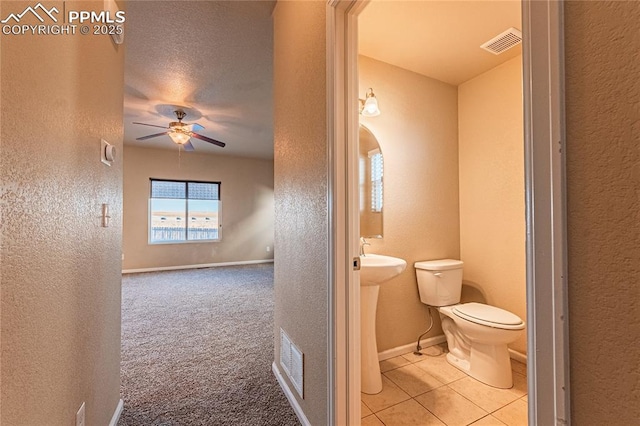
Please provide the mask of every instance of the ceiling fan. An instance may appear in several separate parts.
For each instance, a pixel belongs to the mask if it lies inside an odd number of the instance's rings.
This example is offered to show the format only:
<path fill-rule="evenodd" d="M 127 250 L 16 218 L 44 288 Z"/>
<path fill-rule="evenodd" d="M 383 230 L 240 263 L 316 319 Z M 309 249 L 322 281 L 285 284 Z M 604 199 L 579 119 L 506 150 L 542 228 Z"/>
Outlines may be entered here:
<path fill-rule="evenodd" d="M 142 137 L 136 138 L 136 140 L 145 140 L 164 135 L 168 135 L 175 143 L 183 146 L 185 151 L 192 151 L 195 149 L 191 143 L 190 138 L 196 138 L 221 147 L 225 147 L 225 143 L 210 138 L 194 132 L 205 128 L 197 123 L 188 124 L 181 122 L 187 115 L 183 110 L 175 110 L 174 112 L 177 118 L 178 122 L 170 122 L 168 127 L 161 126 L 150 124 L 137 122 L 133 122 L 133 124 L 137 124 L 166 129 L 169 129 L 167 131 Z"/>

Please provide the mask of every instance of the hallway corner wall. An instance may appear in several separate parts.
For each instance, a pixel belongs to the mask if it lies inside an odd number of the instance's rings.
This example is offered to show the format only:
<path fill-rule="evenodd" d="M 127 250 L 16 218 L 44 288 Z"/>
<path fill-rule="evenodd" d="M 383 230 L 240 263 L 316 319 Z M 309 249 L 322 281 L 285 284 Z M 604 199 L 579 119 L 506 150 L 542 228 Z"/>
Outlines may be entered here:
<path fill-rule="evenodd" d="M 329 220 L 328 187 L 328 162 L 326 50 L 326 2 L 310 2 L 284 1 L 277 3 L 274 12 L 274 130 L 275 258 L 274 274 L 275 306 L 274 319 L 275 365 L 280 371 L 280 328 L 284 330 L 293 342 L 304 353 L 304 399 L 297 394 L 288 378 L 284 378 L 309 422 L 314 425 L 328 424 L 328 370 L 330 361 L 328 352 L 329 272 L 328 268 Z"/>
<path fill-rule="evenodd" d="M 0 387 L 1 425 L 71 425 L 82 403 L 86 403 L 86 425 L 109 425 L 120 399 L 120 312 L 121 268 L 123 93 L 124 46 L 114 44 L 108 35 L 3 35 L 1 39 L 1 140 L 0 175 L 2 179 L 0 285 L 1 318 Z M 117 157 L 110 168 L 100 162 L 101 137 L 116 146 Z M 1 16 L 22 11 L 27 2 L 1 2 Z M 109 204 L 110 227 L 101 227 L 102 203 Z M 90 11 L 96 3 L 84 2 L 76 5 Z"/>

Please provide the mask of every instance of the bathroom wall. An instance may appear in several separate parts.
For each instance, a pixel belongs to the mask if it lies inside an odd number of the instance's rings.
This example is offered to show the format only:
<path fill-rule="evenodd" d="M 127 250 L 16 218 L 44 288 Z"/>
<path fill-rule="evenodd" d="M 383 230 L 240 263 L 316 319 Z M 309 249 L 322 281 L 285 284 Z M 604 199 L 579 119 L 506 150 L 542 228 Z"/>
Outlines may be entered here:
<path fill-rule="evenodd" d="M 458 86 L 459 124 L 460 227 L 460 252 L 464 265 L 464 284 L 478 289 L 488 304 L 510 311 L 526 320 L 525 220 L 522 74 L 522 56 L 513 59 Z M 509 347 L 526 354 L 526 332 Z"/>
<path fill-rule="evenodd" d="M 456 87 L 364 56 L 359 56 L 359 94 L 363 98 L 368 87 L 372 87 L 378 97 L 381 115 L 373 118 L 361 117 L 361 121 L 378 139 L 384 159 L 384 239 L 370 239 L 371 247 L 367 247 L 367 251 L 399 257 L 407 261 L 407 269 L 398 277 L 382 285 L 380 290 L 377 315 L 377 334 L 378 350 L 382 351 L 414 342 L 428 326 L 427 306 L 420 302 L 413 263 L 423 260 L 460 257 L 458 173 L 458 100 Z M 438 319 L 429 336 L 442 335 Z"/>
<path fill-rule="evenodd" d="M 275 242 L 276 246 L 274 275 L 275 297 L 274 325 L 275 343 L 275 367 L 284 375 L 280 366 L 280 328 L 284 329 L 292 340 L 304 354 L 304 398 L 300 397 L 286 378 L 289 387 L 311 425 L 325 425 L 330 423 L 328 417 L 328 317 L 329 307 L 328 240 L 329 232 L 328 211 L 327 101 L 326 2 L 283 1 L 277 3 L 274 12 L 274 133 L 275 151 L 274 165 L 275 185 Z"/>
<path fill-rule="evenodd" d="M 109 36 L 79 35 L 27 35 L 1 35 L 1 143 L 0 170 L 1 300 L 0 425 L 73 425 L 78 408 L 85 402 L 87 425 L 108 425 L 118 405 L 120 388 L 120 329 L 122 201 L 122 163 L 124 46 L 115 46 Z M 118 155 L 111 168 L 100 162 L 100 138 L 116 146 Z M 21 12 L 34 2 L 4 2 L 0 3 L 0 17 Z M 101 227 L 101 203 L 110 204 L 111 224 L 108 228 Z M 80 10 L 100 10 L 102 2 L 73 3 Z M 39 23 L 34 17 L 25 16 L 23 22 Z"/>
<path fill-rule="evenodd" d="M 177 150 L 152 149 L 126 146 L 124 154 L 124 200 L 123 269 L 148 268 L 273 259 L 274 235 L 273 161 L 269 160 L 206 154 L 192 152 L 179 154 Z M 149 190 L 150 178 L 185 180 L 221 181 L 222 221 L 222 241 L 216 242 L 148 245 Z"/>
<path fill-rule="evenodd" d="M 565 20 L 566 156 L 569 320 L 571 419 L 573 425 L 620 424 L 625 425 L 637 424 L 640 417 L 640 388 L 638 362 L 638 341 L 640 337 L 640 192 L 640 149 L 640 57 L 640 2 L 598 2 L 568 1 L 564 3 Z"/>

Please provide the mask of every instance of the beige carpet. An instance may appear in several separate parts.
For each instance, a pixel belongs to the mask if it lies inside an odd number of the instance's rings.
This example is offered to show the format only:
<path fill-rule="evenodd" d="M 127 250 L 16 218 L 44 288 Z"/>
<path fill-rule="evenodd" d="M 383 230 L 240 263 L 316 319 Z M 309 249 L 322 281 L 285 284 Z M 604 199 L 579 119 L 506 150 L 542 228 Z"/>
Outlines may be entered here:
<path fill-rule="evenodd" d="M 272 373 L 273 349 L 273 264 L 124 275 L 122 290 L 122 377 L 121 392 L 125 406 L 119 425 L 296 425 L 300 424 Z"/>

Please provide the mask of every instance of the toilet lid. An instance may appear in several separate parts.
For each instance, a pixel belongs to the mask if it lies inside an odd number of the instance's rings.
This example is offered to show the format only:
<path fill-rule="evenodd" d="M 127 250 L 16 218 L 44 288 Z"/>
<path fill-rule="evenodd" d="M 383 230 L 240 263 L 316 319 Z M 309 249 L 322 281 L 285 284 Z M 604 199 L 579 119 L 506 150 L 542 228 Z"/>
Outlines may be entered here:
<path fill-rule="evenodd" d="M 509 329 L 520 329 L 524 328 L 524 322 L 516 315 L 508 311 L 492 306 L 474 302 L 464 304 L 456 305 L 452 310 L 457 316 L 476 323 L 489 326 L 496 328 Z"/>

